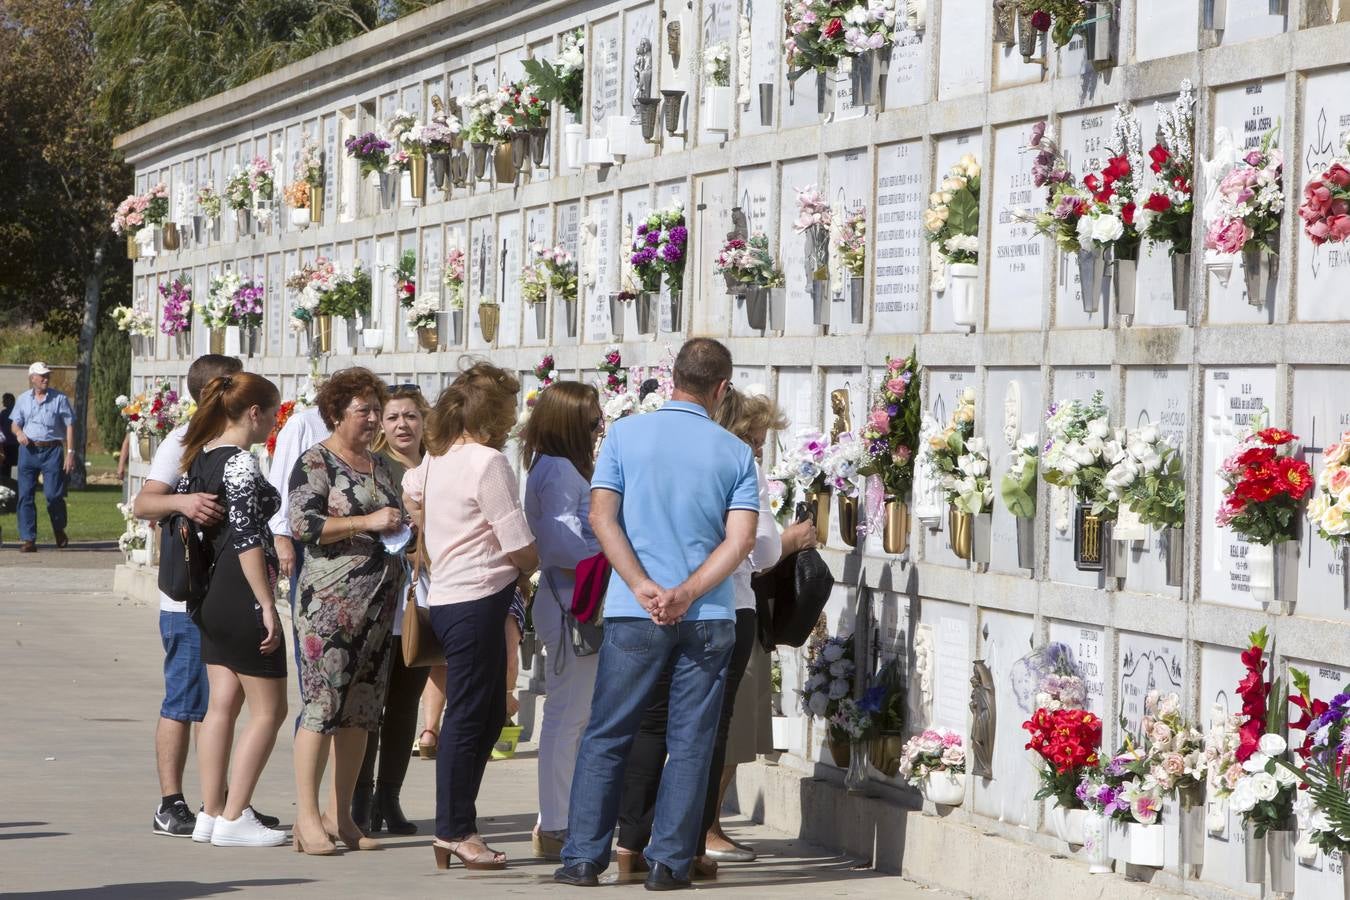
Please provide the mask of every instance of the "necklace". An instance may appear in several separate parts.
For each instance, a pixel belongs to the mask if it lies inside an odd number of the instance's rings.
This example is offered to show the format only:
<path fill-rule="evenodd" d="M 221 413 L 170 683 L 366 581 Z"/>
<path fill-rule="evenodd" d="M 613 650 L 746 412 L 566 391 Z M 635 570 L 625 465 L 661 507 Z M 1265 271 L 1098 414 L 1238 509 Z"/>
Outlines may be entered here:
<path fill-rule="evenodd" d="M 325 442 L 325 446 L 336 456 L 355 472 L 363 476 L 368 476 L 373 475 L 374 468 L 372 460 L 368 452 L 365 455 L 364 462 L 368 468 L 364 469 L 357 465 L 334 446 Z"/>

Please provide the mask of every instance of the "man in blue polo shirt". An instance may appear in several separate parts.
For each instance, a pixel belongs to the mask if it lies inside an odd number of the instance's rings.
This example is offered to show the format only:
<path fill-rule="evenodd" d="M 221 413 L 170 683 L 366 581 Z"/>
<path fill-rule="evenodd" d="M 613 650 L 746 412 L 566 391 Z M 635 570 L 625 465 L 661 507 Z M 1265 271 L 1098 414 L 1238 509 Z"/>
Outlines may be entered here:
<path fill-rule="evenodd" d="M 592 481 L 590 523 L 613 569 L 605 601 L 605 626 L 590 720 L 579 752 L 570 801 L 568 836 L 556 882 L 593 887 L 608 863 L 627 757 L 655 684 L 668 666 L 671 671 L 667 760 L 660 785 L 651 837 L 645 853 L 650 869 L 646 885 L 650 891 L 688 887 L 688 872 L 697 848 L 710 759 L 734 637 L 735 616 L 731 574 L 753 549 L 759 506 L 757 475 L 750 447 L 710 420 L 729 384 L 733 365 L 728 349 L 715 340 L 698 338 L 685 342 L 674 363 L 674 397 L 658 411 L 617 421 L 604 441 Z"/>
<path fill-rule="evenodd" d="M 73 411 L 66 395 L 50 387 L 50 368 L 40 361 L 32 364 L 28 370 L 30 389 L 19 396 L 11 417 L 11 428 L 20 445 L 19 459 L 17 520 L 21 542 L 20 552 L 29 553 L 36 551 L 37 516 L 35 503 L 38 477 L 42 477 L 42 487 L 57 546 L 64 547 L 69 542 L 65 530 L 67 515 L 65 497 L 65 478 L 73 469 L 75 460 Z"/>

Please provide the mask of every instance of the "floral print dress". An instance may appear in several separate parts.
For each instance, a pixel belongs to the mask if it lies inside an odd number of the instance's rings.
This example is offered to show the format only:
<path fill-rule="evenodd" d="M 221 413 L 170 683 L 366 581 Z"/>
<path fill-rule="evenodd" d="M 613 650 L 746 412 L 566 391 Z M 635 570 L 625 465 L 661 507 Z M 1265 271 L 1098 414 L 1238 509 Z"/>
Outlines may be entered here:
<path fill-rule="evenodd" d="M 300 684 L 303 709 L 299 726 L 325 735 L 339 728 L 360 728 L 370 731 L 378 729 L 387 685 L 392 629 L 403 564 L 401 554 L 389 554 L 377 535 L 365 532 L 326 545 L 318 542 L 328 518 L 366 515 L 388 506 L 402 509 L 401 495 L 385 464 L 376 458 L 371 475 L 357 471 L 321 443 L 307 450 L 291 473 L 288 516 L 293 538 L 306 544 L 298 582 L 295 621 L 300 660 Z"/>

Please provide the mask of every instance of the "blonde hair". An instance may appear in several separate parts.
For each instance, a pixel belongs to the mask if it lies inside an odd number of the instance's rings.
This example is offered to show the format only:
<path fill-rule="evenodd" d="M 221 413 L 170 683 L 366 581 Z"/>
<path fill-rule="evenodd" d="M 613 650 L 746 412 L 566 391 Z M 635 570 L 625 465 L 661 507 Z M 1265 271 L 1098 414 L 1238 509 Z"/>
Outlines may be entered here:
<path fill-rule="evenodd" d="M 431 410 L 430 406 L 419 388 L 405 385 L 401 385 L 389 390 L 385 404 L 385 408 L 391 403 L 398 400 L 411 400 L 418 410 L 423 422 L 423 439 L 419 448 L 419 455 L 425 453 L 425 429 Z M 390 447 L 387 435 L 382 426 L 371 447 L 372 452 L 377 453 L 385 452 Z"/>
<path fill-rule="evenodd" d="M 501 450 L 516 420 L 516 397 L 520 387 L 518 379 L 509 372 L 484 361 L 478 361 L 463 369 L 454 382 L 441 393 L 429 417 L 424 433 L 425 450 L 433 455 L 442 455 L 463 435 L 468 434 L 481 439 L 485 445 Z"/>
<path fill-rule="evenodd" d="M 752 436 L 774 430 L 781 430 L 787 427 L 788 422 L 783 412 L 770 398 L 760 395 L 750 395 L 729 387 L 716 412 L 714 421 L 749 445 Z"/>

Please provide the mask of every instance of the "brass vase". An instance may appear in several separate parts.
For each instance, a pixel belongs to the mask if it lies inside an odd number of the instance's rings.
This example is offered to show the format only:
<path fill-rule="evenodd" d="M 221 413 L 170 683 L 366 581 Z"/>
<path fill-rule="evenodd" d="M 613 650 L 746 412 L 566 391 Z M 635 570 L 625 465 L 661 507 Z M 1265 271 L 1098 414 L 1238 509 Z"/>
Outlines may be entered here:
<path fill-rule="evenodd" d="M 903 733 L 889 732 L 881 732 L 870 739 L 869 758 L 873 767 L 887 777 L 895 777 L 899 770 L 901 757 L 905 740 Z"/>
<path fill-rule="evenodd" d="M 851 759 L 850 744 L 847 740 L 840 740 L 831 736 L 828 740 L 828 747 L 833 762 L 837 767 L 846 769 L 849 767 Z"/>
<path fill-rule="evenodd" d="M 1103 516 L 1092 513 L 1090 504 L 1081 503 L 1076 506 L 1074 522 L 1074 559 L 1076 568 L 1081 571 L 1100 572 L 1105 568 L 1106 542 Z"/>
<path fill-rule="evenodd" d="M 493 164 L 497 185 L 504 185 L 514 183 L 516 176 L 516 169 L 513 162 L 512 147 L 511 143 L 502 143 L 496 146 L 493 156 Z"/>
<path fill-rule="evenodd" d="M 225 347 L 225 329 L 222 327 L 210 328 L 209 341 L 209 349 L 212 354 L 223 355 Z"/>
<path fill-rule="evenodd" d="M 424 201 L 426 197 L 427 175 L 427 160 L 425 155 L 410 157 L 410 171 L 411 193 L 413 198 Z"/>
<path fill-rule="evenodd" d="M 181 245 L 181 240 L 179 230 L 176 223 L 172 222 L 167 222 L 163 224 L 162 239 L 163 248 L 168 251 L 177 251 Z"/>
<path fill-rule="evenodd" d="M 135 260 L 140 258 L 140 249 L 139 244 L 136 239 L 136 235 L 131 232 L 127 232 L 126 237 L 126 252 L 128 260 Z"/>
<path fill-rule="evenodd" d="M 486 342 L 493 343 L 496 339 L 500 316 L 500 308 L 496 305 L 480 305 L 478 309 L 480 329 Z"/>
<path fill-rule="evenodd" d="M 818 535 L 818 539 L 822 544 L 827 539 L 829 532 L 829 522 L 831 490 L 827 488 L 821 491 L 808 493 L 807 498 L 807 504 L 811 507 L 811 511 Z"/>
<path fill-rule="evenodd" d="M 324 186 L 311 186 L 310 191 L 311 196 L 310 203 L 310 212 L 311 222 L 316 225 L 322 222 L 324 202 L 325 190 Z"/>
<path fill-rule="evenodd" d="M 851 497 L 840 493 L 838 497 L 838 505 L 839 527 L 841 537 L 845 544 L 852 548 L 857 546 L 858 504 L 856 495 Z"/>
<path fill-rule="evenodd" d="M 973 539 L 973 516 L 968 513 L 962 512 L 954 506 L 949 506 L 948 521 L 950 546 L 953 553 L 959 558 L 967 561 L 971 560 Z"/>
<path fill-rule="evenodd" d="M 152 458 L 151 440 L 149 436 L 138 436 L 138 449 L 141 460 L 146 462 L 150 462 Z"/>
<path fill-rule="evenodd" d="M 436 351 L 439 345 L 438 332 L 435 327 L 420 327 L 416 329 L 419 346 L 423 349 L 430 351 Z"/>
<path fill-rule="evenodd" d="M 907 552 L 910 528 L 910 511 L 906 502 L 894 498 L 886 498 L 883 523 L 883 550 L 889 554 L 899 555 Z"/>
<path fill-rule="evenodd" d="M 314 342 L 318 349 L 318 352 L 325 353 L 331 352 L 333 331 L 332 316 L 326 315 L 318 315 L 313 318 L 314 328 Z"/>

